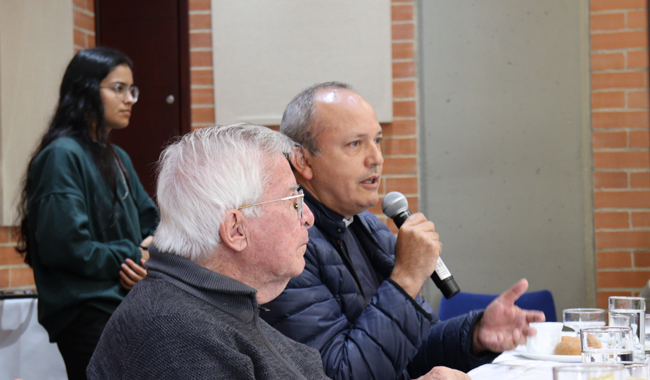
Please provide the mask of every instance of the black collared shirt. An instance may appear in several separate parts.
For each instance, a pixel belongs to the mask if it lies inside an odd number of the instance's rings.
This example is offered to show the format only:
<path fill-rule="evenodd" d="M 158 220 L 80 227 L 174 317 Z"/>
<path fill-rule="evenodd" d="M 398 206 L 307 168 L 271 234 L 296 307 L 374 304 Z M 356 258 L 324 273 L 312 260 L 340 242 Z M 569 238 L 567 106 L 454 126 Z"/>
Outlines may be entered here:
<path fill-rule="evenodd" d="M 378 277 L 368 256 L 359 240 L 364 238 L 357 228 L 359 223 L 357 216 L 346 228 L 346 223 L 341 215 L 331 210 L 317 200 L 308 192 L 304 190 L 306 201 L 310 207 L 318 207 L 324 216 L 336 225 L 336 245 L 338 250 L 344 257 L 344 262 L 350 267 L 350 271 L 354 274 L 365 300 L 367 306 L 376 292 L 380 284 Z"/>

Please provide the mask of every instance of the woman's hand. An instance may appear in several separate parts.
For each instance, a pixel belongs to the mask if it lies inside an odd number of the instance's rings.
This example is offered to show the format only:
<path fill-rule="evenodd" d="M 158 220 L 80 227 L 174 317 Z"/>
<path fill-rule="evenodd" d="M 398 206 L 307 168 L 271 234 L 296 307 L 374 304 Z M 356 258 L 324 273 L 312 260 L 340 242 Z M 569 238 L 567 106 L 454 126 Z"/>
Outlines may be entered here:
<path fill-rule="evenodd" d="M 145 277 L 147 273 L 144 267 L 144 258 L 141 262 L 142 266 L 138 265 L 131 259 L 127 258 L 125 263 L 121 264 L 121 269 L 119 273 L 120 277 L 120 285 L 126 289 L 129 290 L 139 281 Z"/>
<path fill-rule="evenodd" d="M 150 235 L 141 242 L 139 247 L 141 251 L 142 260 L 141 263 L 144 267 L 144 262 L 149 259 L 149 253 L 147 249 L 152 242 L 153 238 L 154 237 Z"/>
<path fill-rule="evenodd" d="M 149 259 L 149 253 L 147 249 L 152 242 L 154 236 L 149 236 L 140 243 L 139 248 L 141 252 L 141 257 L 140 265 L 136 264 L 133 260 L 127 258 L 125 263 L 121 264 L 121 269 L 119 273 L 120 277 L 120 283 L 125 289 L 130 290 L 135 284 L 146 276 L 145 262 Z"/>

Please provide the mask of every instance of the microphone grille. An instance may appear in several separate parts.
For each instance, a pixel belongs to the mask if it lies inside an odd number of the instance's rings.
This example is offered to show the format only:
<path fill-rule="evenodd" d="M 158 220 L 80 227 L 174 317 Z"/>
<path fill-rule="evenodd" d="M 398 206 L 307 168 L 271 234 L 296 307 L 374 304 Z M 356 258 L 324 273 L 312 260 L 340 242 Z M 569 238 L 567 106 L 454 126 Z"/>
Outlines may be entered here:
<path fill-rule="evenodd" d="M 403 212 L 408 211 L 408 202 L 405 196 L 398 192 L 390 192 L 383 198 L 382 205 L 382 210 L 389 218 L 393 218 Z"/>

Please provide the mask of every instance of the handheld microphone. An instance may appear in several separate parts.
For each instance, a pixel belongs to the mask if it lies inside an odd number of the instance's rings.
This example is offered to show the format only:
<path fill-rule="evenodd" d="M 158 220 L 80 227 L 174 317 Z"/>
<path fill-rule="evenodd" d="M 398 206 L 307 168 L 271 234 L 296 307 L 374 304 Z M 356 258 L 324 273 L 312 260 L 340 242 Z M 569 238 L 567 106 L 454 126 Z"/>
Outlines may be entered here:
<path fill-rule="evenodd" d="M 382 209 L 385 214 L 394 221 L 397 227 L 400 228 L 407 218 L 413 214 L 408 209 L 408 202 L 404 195 L 398 192 L 389 192 L 384 198 L 382 202 Z M 434 282 L 444 295 L 444 297 L 449 299 L 461 291 L 450 272 L 445 265 L 439 256 L 435 270 L 431 277 Z"/>

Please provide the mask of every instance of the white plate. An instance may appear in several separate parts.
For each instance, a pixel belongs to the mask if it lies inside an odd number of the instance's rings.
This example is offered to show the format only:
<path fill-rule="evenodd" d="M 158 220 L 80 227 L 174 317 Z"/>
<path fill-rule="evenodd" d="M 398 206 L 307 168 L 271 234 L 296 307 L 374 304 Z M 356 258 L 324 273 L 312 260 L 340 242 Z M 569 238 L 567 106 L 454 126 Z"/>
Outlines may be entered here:
<path fill-rule="evenodd" d="M 531 353 L 524 350 L 515 350 L 514 353 L 529 359 L 537 360 L 550 361 L 562 362 L 573 363 L 578 363 L 582 362 L 582 355 L 550 355 Z"/>

